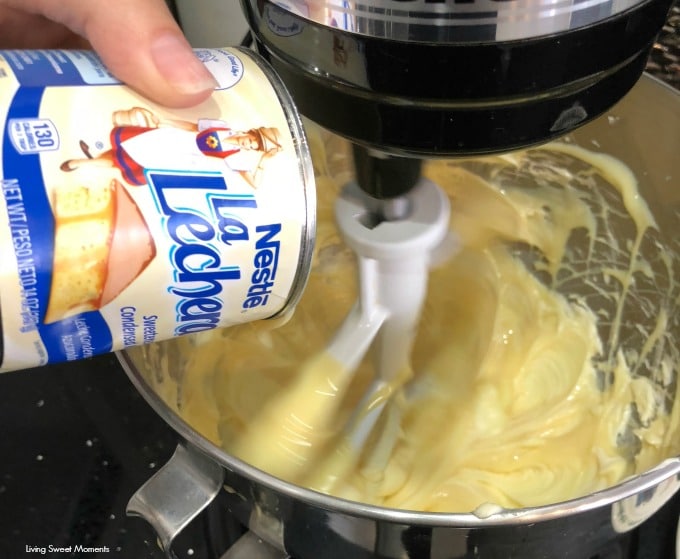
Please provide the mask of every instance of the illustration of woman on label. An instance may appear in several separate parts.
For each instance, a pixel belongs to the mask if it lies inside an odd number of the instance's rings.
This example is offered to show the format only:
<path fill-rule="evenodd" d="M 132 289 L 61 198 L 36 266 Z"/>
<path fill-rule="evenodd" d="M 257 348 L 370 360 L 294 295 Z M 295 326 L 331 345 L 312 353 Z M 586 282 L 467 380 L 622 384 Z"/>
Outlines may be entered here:
<path fill-rule="evenodd" d="M 110 134 L 110 149 L 93 157 L 86 142 L 80 141 L 80 147 L 86 157 L 66 160 L 61 166 L 62 171 L 69 172 L 84 167 L 118 168 L 127 184 L 135 186 L 146 184 L 145 169 L 180 170 L 222 170 L 225 163 L 229 169 L 238 174 L 253 188 L 257 187 L 260 174 L 268 160 L 281 151 L 279 131 L 272 127 L 259 127 L 244 131 L 235 130 L 222 120 L 201 119 L 196 123 L 172 119 L 162 119 L 150 110 L 138 106 L 128 110 L 117 111 L 112 115 L 114 127 Z"/>

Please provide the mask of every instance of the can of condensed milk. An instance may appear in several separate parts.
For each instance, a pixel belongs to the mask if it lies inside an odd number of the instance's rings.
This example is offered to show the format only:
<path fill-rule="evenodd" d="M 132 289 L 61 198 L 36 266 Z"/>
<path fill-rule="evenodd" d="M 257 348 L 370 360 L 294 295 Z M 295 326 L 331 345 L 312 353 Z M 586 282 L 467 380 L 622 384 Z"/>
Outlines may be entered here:
<path fill-rule="evenodd" d="M 195 50 L 219 84 L 211 98 L 195 108 L 174 110 L 155 105 L 116 80 L 92 51 L 0 51 L 1 196 L 0 201 L 0 372 L 77 359 L 182 335 L 281 315 L 295 306 L 305 285 L 311 263 L 315 226 L 315 195 L 313 169 L 301 121 L 286 89 L 268 65 L 248 49 L 229 48 Z"/>

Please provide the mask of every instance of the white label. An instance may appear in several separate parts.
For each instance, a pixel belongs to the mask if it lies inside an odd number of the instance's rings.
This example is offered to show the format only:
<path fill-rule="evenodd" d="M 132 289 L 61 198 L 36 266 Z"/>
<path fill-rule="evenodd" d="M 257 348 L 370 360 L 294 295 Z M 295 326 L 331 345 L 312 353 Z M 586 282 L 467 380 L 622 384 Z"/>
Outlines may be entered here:
<path fill-rule="evenodd" d="M 306 142 L 292 129 L 274 88 L 253 58 L 241 51 L 203 49 L 197 53 L 221 83 L 211 98 L 193 109 L 170 110 L 144 100 L 123 85 L 86 85 L 64 81 L 80 80 L 85 68 L 97 68 L 90 55 L 25 51 L 0 58 L 0 70 L 15 74 L 16 80 L 0 81 L 0 101 L 5 109 L 5 136 L 0 159 L 0 304 L 4 352 L 0 371 L 86 357 L 171 337 L 271 317 L 286 307 L 299 274 L 307 274 L 304 243 L 309 242 L 308 220 L 314 199 L 311 171 L 304 175 L 297 152 Z M 36 90 L 36 81 L 47 68 L 55 70 L 51 83 Z M 58 73 L 50 62 L 59 59 Z"/>

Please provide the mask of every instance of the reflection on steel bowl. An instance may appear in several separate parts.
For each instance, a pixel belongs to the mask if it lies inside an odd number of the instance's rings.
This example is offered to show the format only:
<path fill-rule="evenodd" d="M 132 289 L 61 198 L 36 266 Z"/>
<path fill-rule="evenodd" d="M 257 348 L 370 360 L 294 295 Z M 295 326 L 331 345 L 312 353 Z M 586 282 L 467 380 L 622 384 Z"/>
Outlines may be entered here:
<path fill-rule="evenodd" d="M 355 298 L 352 256 L 339 241 L 330 217 L 336 184 L 349 177 L 339 139 L 317 135 L 316 162 L 319 186 L 318 244 L 313 275 L 296 316 L 279 329 L 264 323 L 135 350 L 121 356 L 134 382 L 168 422 L 215 462 L 228 468 L 218 474 L 242 498 L 252 529 L 266 531 L 255 517 L 282 528 L 283 540 L 272 542 L 305 558 L 305 532 L 321 529 L 329 542 L 351 540 L 367 556 L 399 557 L 406 540 L 397 536 L 410 525 L 428 527 L 427 544 L 435 548 L 440 529 L 466 549 L 470 529 L 492 531 L 491 546 L 509 545 L 519 536 L 524 550 L 541 545 L 541 539 L 592 533 L 595 541 L 636 526 L 677 489 L 679 409 L 676 400 L 678 362 L 680 245 L 674 234 L 680 211 L 680 167 L 674 154 L 680 142 L 678 95 L 646 77 L 628 97 L 604 116 L 554 145 L 496 157 L 432 162 L 425 171 L 447 191 L 452 201 L 452 227 L 463 244 L 459 253 L 432 273 L 429 297 L 413 355 L 412 380 L 397 390 L 372 444 L 358 452 L 343 454 L 342 427 L 372 372 L 369 361 L 334 414 L 327 413 L 332 401 L 307 387 L 327 382 L 329 369 L 309 369 L 306 388 L 300 391 L 301 363 L 323 349 Z M 315 428 L 306 439 L 300 430 L 285 445 L 278 425 L 294 415 Z M 648 489 L 652 492 L 642 513 L 628 498 Z M 304 461 L 286 458 L 302 442 Z M 267 408 L 285 412 L 267 423 Z M 366 533 L 396 536 L 367 540 Z M 314 402 L 320 411 L 304 414 Z M 521 531 L 503 532 L 508 524 Z"/>

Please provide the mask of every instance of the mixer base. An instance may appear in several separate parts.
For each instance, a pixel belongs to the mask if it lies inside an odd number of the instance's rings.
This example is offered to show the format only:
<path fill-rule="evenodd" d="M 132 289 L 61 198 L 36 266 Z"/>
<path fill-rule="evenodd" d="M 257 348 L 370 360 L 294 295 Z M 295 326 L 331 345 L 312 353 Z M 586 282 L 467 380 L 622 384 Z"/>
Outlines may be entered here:
<path fill-rule="evenodd" d="M 431 559 L 440 557 L 451 559 L 675 559 L 675 534 L 680 512 L 680 495 L 677 495 L 652 518 L 637 529 L 599 546 L 594 545 L 585 538 L 579 541 L 573 541 L 569 549 L 551 547 L 548 542 L 541 551 L 527 551 L 520 542 L 511 547 L 491 548 L 489 552 L 482 551 L 491 543 L 471 536 L 466 550 L 448 549 L 431 550 L 429 534 L 413 529 L 408 532 L 408 559 Z M 230 499 L 220 496 L 206 514 L 207 534 L 224 545 L 236 542 L 247 530 L 234 515 L 227 513 Z M 307 543 L 315 551 L 306 556 L 275 555 L 276 559 L 362 559 L 368 557 L 367 552 L 356 547 L 350 542 L 342 549 L 326 547 L 323 541 Z M 272 559 L 271 546 L 263 545 L 259 551 L 261 555 L 254 554 L 248 555 L 248 559 Z M 219 559 L 235 559 L 240 556 L 227 552 Z"/>

